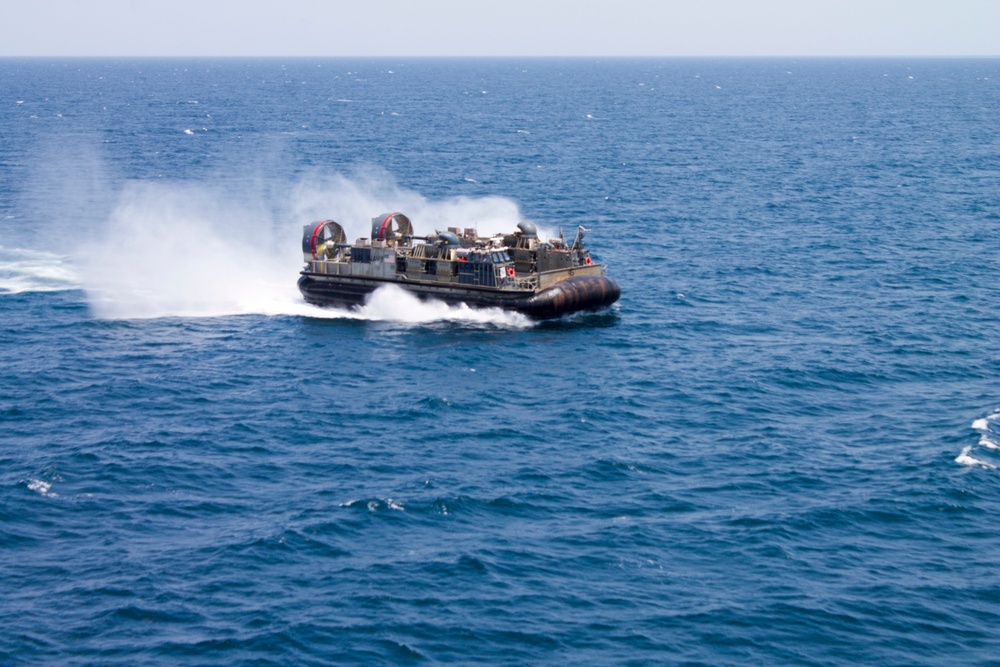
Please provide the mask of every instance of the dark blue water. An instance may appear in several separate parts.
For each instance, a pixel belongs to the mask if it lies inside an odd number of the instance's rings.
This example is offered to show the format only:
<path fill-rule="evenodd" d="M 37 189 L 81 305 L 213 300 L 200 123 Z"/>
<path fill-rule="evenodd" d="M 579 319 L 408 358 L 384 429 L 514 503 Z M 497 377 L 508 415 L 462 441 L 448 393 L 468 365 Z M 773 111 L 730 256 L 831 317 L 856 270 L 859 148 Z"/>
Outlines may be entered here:
<path fill-rule="evenodd" d="M 15 665 L 629 664 L 634 665 L 998 665 L 1000 652 L 1000 326 L 1000 61 L 994 60 L 383 60 L 158 61 L 0 60 L 0 663 Z M 389 210 L 406 211 L 420 232 L 452 225 L 507 229 L 524 217 L 552 233 L 587 226 L 589 247 L 622 286 L 622 300 L 611 312 L 538 325 L 504 314 L 416 304 L 389 292 L 356 314 L 307 307 L 295 291 L 303 223 L 332 216 L 360 236 L 370 217 Z"/>

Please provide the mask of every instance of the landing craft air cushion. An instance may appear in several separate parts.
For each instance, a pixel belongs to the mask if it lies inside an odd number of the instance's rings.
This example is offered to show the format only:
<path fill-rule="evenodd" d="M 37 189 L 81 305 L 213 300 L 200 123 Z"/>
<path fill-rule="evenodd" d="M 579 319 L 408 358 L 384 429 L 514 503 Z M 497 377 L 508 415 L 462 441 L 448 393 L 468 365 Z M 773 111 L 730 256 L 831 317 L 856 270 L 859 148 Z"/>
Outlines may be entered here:
<path fill-rule="evenodd" d="M 520 222 L 516 232 L 480 238 L 473 229 L 452 228 L 426 237 L 415 237 L 410 218 L 397 211 L 372 218 L 371 236 L 348 244 L 342 225 L 330 219 L 304 226 L 301 250 L 306 264 L 297 283 L 306 301 L 315 305 L 349 307 L 363 304 L 367 296 L 384 285 L 396 285 L 420 298 L 480 308 L 499 308 L 519 312 L 536 319 L 554 318 L 575 312 L 605 309 L 621 296 L 618 284 L 606 276 L 603 265 L 594 262 L 582 242 L 586 228 L 579 226 L 571 244 L 563 238 L 541 241 L 534 223 Z"/>

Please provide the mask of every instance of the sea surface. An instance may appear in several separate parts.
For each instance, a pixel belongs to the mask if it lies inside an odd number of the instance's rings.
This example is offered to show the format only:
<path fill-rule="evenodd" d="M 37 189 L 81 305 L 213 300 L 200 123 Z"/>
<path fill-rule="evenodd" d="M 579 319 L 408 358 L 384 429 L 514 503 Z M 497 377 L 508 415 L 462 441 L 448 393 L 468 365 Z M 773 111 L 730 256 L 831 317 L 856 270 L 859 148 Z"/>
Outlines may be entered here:
<path fill-rule="evenodd" d="M 1000 665 L 1000 60 L 737 59 L 201 60 L 4 59 L 0 61 L 0 665 Z M 296 289 L 304 224 L 332 217 L 361 237 L 373 216 L 396 209 L 409 215 L 419 233 L 456 226 L 507 232 L 525 218 L 551 236 L 587 228 L 587 245 L 623 290 L 611 310 L 540 324 L 506 313 L 419 303 L 389 289 L 355 312 L 304 305 Z"/>

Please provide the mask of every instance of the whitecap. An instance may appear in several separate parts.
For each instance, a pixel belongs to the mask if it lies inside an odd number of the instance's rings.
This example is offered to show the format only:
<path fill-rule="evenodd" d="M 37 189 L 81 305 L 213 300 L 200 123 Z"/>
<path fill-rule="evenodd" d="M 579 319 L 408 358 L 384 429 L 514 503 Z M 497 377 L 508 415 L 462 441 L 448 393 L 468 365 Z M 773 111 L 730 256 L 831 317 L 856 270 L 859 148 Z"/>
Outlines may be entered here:
<path fill-rule="evenodd" d="M 50 495 L 51 483 L 39 479 L 29 478 L 27 481 L 27 488 L 32 491 L 39 493 L 41 495 L 46 495 L 57 496 L 53 493 Z"/>
<path fill-rule="evenodd" d="M 989 429 L 989 423 L 988 419 L 984 418 L 980 418 L 972 421 L 971 428 L 974 430 L 981 431 L 985 431 Z"/>
<path fill-rule="evenodd" d="M 1000 450 L 1000 444 L 991 439 L 987 434 L 982 434 L 978 442 L 978 445 L 987 449 Z"/>
<path fill-rule="evenodd" d="M 979 466 L 988 469 L 997 469 L 997 466 L 973 457 L 970 453 L 972 449 L 972 446 L 968 446 L 963 448 L 960 454 L 955 458 L 955 462 L 967 466 Z"/>

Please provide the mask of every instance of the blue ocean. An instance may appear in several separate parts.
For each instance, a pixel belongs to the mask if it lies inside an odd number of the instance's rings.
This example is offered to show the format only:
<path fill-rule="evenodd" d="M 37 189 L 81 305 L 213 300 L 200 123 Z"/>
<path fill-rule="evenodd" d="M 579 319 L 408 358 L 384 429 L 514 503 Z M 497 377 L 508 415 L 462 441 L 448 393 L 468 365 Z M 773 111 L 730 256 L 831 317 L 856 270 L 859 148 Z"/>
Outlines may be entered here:
<path fill-rule="evenodd" d="M 7 665 L 1000 665 L 1000 60 L 950 59 L 227 59 L 205 60 L 1 59 L 0 64 L 0 664 Z M 623 289 L 610 310 L 537 323 L 510 313 L 417 302 L 401 291 L 383 290 L 355 311 L 308 306 L 296 289 L 304 224 L 334 218 L 355 238 L 367 233 L 372 216 L 402 210 L 424 234 L 451 226 L 506 232 L 528 219 L 549 237 L 586 227 L 586 245 Z"/>

